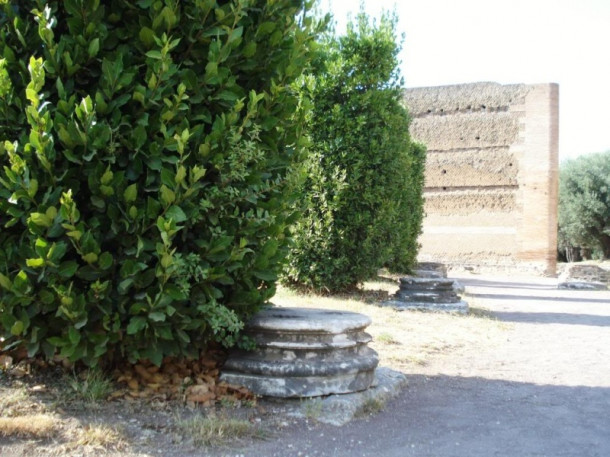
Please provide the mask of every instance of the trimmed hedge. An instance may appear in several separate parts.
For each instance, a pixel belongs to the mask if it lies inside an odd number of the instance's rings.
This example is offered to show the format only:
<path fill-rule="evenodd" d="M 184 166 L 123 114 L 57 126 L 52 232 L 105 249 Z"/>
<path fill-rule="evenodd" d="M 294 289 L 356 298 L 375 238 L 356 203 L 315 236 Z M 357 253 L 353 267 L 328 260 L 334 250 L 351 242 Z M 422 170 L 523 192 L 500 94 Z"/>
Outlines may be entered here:
<path fill-rule="evenodd" d="M 425 152 L 423 147 L 413 143 L 408 133 L 409 117 L 402 103 L 402 82 L 399 76 L 397 55 L 400 49 L 395 40 L 395 17 L 385 15 L 378 26 L 361 13 L 356 24 L 349 24 L 346 36 L 327 38 L 316 58 L 314 73 L 310 83 L 314 108 L 309 127 L 312 142 L 310 156 L 303 173 L 305 177 L 301 190 L 305 209 L 303 218 L 296 227 L 294 244 L 289 259 L 286 281 L 298 286 L 322 291 L 335 292 L 351 289 L 372 276 L 383 266 L 406 271 L 413 265 L 418 249 L 417 238 L 421 230 L 423 207 L 422 193 Z"/>
<path fill-rule="evenodd" d="M 306 12 L 312 3 L 293 0 L 181 0 L 111 0 L 19 1 L 2 2 L 0 17 L 0 213 L 0 318 L 4 349 L 24 344 L 30 354 L 59 355 L 91 365 L 116 358 L 147 359 L 159 365 L 167 355 L 196 355 L 211 339 L 232 346 L 243 321 L 274 295 L 276 276 L 287 251 L 288 227 L 294 218 L 294 206 L 287 188 L 288 169 L 298 160 L 304 111 L 296 82 L 309 62 L 314 27 Z"/>

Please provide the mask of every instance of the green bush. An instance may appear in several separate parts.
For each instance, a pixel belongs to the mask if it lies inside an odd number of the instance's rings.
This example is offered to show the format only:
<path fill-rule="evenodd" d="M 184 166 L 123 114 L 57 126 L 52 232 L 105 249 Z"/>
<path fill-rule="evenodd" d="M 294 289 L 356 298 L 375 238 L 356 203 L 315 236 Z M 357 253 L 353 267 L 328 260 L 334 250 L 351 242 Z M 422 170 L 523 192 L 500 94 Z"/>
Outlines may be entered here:
<path fill-rule="evenodd" d="M 384 265 L 405 271 L 413 265 L 417 251 L 417 237 L 421 231 L 424 148 L 412 142 L 408 132 L 409 116 L 402 103 L 402 82 L 399 77 L 397 55 L 400 49 L 395 40 L 395 17 L 385 15 L 378 26 L 361 13 L 355 25 L 350 23 L 346 35 L 338 38 L 331 36 L 322 44 L 314 63 L 314 73 L 309 82 L 314 108 L 310 121 L 311 152 L 303 173 L 302 200 L 305 206 L 304 217 L 297 225 L 287 273 L 287 282 L 309 288 L 334 292 L 349 289 L 372 276 Z"/>
<path fill-rule="evenodd" d="M 294 206 L 287 191 L 287 171 L 299 158 L 303 108 L 296 81 L 308 63 L 314 28 L 306 12 L 311 2 L 288 0 L 189 0 L 111 0 L 19 1 L 0 2 L 0 159 L 4 168 L 0 171 L 0 317 L 4 349 L 24 344 L 31 355 L 63 356 L 92 365 L 115 358 L 148 359 L 159 365 L 165 355 L 195 355 L 211 340 L 233 345 L 244 321 L 273 295 L 277 273 L 285 256 L 288 227 L 294 217 Z"/>
<path fill-rule="evenodd" d="M 567 161 L 561 164 L 559 186 L 559 248 L 569 253 L 573 248 L 582 248 L 592 251 L 595 257 L 610 258 L 610 151 L 603 153 L 585 155 Z"/>
<path fill-rule="evenodd" d="M 402 169 L 404 174 L 395 175 L 395 194 L 392 201 L 395 206 L 393 210 L 395 218 L 393 226 L 388 227 L 386 231 L 388 243 L 391 247 L 388 258 L 384 264 L 391 272 L 402 273 L 410 273 L 417 262 L 417 256 L 419 249 L 418 237 L 421 233 L 424 214 L 423 207 L 423 196 L 426 149 L 422 144 L 411 144 L 410 153 L 401 156 L 402 162 L 397 169 Z"/>

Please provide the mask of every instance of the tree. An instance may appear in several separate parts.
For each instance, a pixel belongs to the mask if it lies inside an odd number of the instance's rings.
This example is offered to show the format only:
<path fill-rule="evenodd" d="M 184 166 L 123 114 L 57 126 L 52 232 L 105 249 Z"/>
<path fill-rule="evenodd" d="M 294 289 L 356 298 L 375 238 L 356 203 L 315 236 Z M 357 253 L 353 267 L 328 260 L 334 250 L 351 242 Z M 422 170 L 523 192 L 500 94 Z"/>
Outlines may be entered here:
<path fill-rule="evenodd" d="M 295 240 L 289 259 L 287 282 L 319 290 L 338 291 L 352 288 L 373 275 L 385 264 L 405 270 L 413 264 L 417 251 L 417 237 L 421 231 L 424 148 L 413 143 L 408 132 L 409 116 L 402 102 L 402 82 L 399 76 L 397 56 L 400 48 L 395 39 L 396 17 L 385 14 L 378 25 L 361 12 L 354 23 L 349 24 L 346 35 L 340 37 L 328 36 L 322 44 L 315 60 L 310 85 L 314 107 L 309 126 L 311 149 L 305 168 L 301 191 L 305 213 L 295 229 Z"/>
<path fill-rule="evenodd" d="M 564 162 L 560 168 L 559 195 L 559 240 L 560 248 L 564 249 L 574 247 L 589 249 L 605 258 L 610 258 L 610 151 L 582 156 Z"/>
<path fill-rule="evenodd" d="M 299 159 L 303 114 L 300 92 L 293 86 L 309 62 L 314 25 L 307 13 L 311 1 L 279 0 L 179 0 L 0 1 L 0 162 L 0 322 L 4 349 L 23 344 L 30 354 L 60 355 L 93 365 L 103 358 L 148 359 L 158 365 L 166 355 L 197 355 L 211 339 L 233 345 L 243 322 L 274 294 L 276 277 L 287 251 L 288 227 L 296 211 L 287 191 L 287 172 Z"/>

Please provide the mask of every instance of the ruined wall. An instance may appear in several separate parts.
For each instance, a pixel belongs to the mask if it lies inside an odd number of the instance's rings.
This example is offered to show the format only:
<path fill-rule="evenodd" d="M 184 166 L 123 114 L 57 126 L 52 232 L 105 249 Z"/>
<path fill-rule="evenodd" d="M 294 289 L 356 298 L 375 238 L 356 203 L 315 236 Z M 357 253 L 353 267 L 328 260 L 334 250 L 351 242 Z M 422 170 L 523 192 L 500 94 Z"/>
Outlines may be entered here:
<path fill-rule="evenodd" d="M 425 188 L 425 216 L 419 260 L 443 262 L 451 266 L 468 266 L 516 269 L 554 275 L 556 269 L 558 156 L 558 88 L 556 84 L 520 85 L 502 85 L 494 83 L 475 83 L 461 85 L 408 89 L 405 93 L 405 101 L 412 117 L 411 133 L 415 140 L 425 143 L 428 149 Z"/>

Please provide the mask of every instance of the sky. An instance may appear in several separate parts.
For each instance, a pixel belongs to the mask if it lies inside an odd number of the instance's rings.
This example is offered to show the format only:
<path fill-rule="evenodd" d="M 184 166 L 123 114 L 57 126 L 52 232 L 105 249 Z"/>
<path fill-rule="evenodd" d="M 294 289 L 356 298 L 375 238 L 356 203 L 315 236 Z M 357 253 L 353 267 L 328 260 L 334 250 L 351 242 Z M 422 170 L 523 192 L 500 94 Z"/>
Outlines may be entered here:
<path fill-rule="evenodd" d="M 528 84 L 554 82 L 559 84 L 560 100 L 559 156 L 561 161 L 584 154 L 610 150 L 610 0 L 363 0 L 364 9 L 371 17 L 379 17 L 382 11 L 396 9 L 398 16 L 398 35 L 404 33 L 403 49 L 400 55 L 402 74 L 407 88 L 488 81 L 505 84 L 524 83 Z M 332 13 L 337 24 L 337 31 L 344 30 L 348 15 L 358 14 L 360 2 L 352 0 L 321 0 L 321 9 Z"/>

